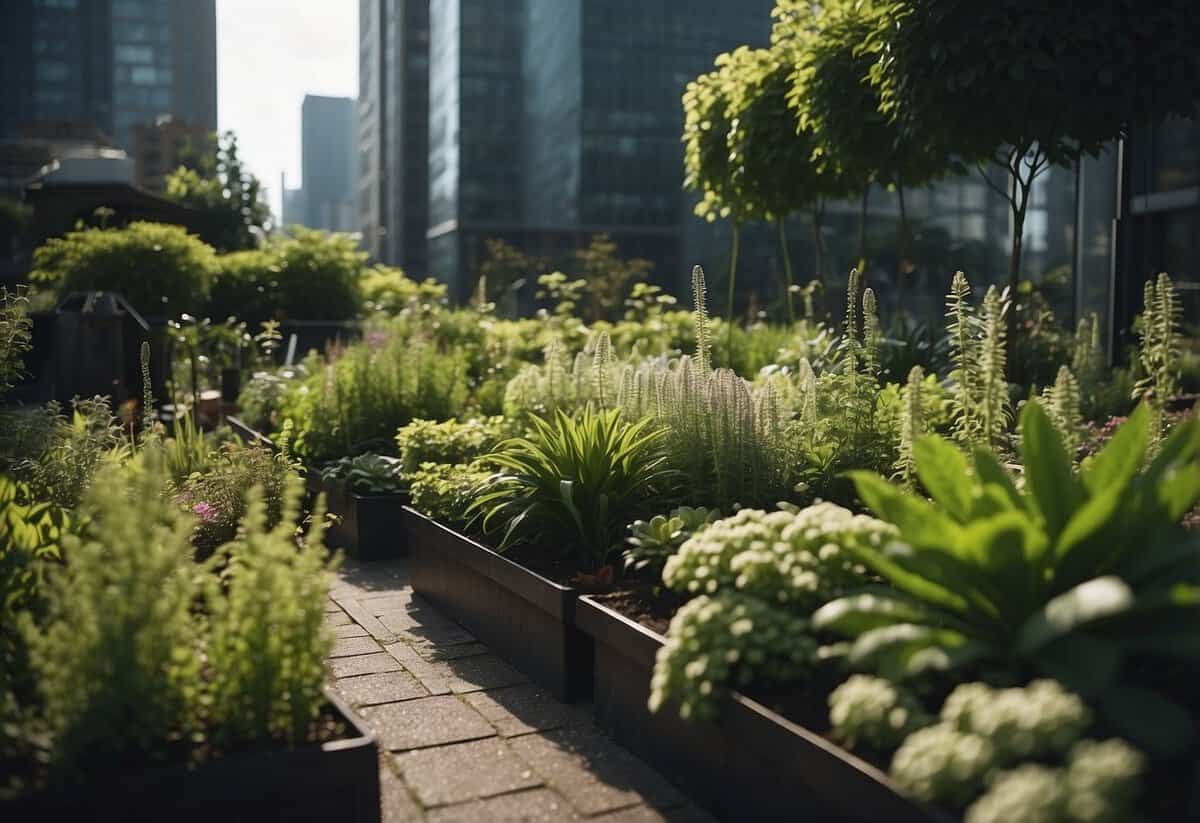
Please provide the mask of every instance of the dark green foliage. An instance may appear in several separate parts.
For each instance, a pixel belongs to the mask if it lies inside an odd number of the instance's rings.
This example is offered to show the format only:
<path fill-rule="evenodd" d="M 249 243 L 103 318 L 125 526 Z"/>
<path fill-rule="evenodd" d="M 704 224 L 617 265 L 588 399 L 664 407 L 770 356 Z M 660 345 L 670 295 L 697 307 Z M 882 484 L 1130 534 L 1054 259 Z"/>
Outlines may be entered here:
<path fill-rule="evenodd" d="M 344 480 L 353 493 L 359 495 L 388 495 L 400 493 L 405 490 L 406 484 L 401 472 L 401 464 L 400 459 L 381 455 L 369 453 L 351 457 L 345 457 L 326 466 L 320 473 L 323 480 Z"/>
<path fill-rule="evenodd" d="M 204 226 L 202 234 L 211 245 L 224 252 L 255 248 L 258 236 L 270 228 L 271 213 L 268 204 L 263 200 L 260 181 L 245 168 L 239 155 L 236 134 L 229 131 L 214 136 L 204 145 L 192 147 L 183 164 L 166 179 L 166 197 L 197 211 Z"/>
<path fill-rule="evenodd" d="M 28 299 L 24 289 L 19 286 L 15 292 L 9 292 L 6 287 L 0 285 L 0 399 L 10 390 L 23 375 L 23 357 L 32 347 L 32 321 L 27 314 Z"/>
<path fill-rule="evenodd" d="M 619 409 L 596 411 L 588 408 L 576 419 L 559 410 L 552 419 L 530 418 L 533 430 L 529 437 L 502 442 L 486 461 L 500 470 L 481 485 L 467 513 L 477 517 L 484 532 L 499 536 L 498 549 L 503 550 L 517 543 L 530 543 L 561 550 L 588 570 L 605 564 L 612 550 L 618 545 L 626 525 L 645 513 L 655 497 L 659 502 L 671 494 L 677 481 L 659 447 L 664 432 L 652 429 L 648 420 L 631 423 L 624 421 Z"/>
<path fill-rule="evenodd" d="M 216 261 L 212 249 L 180 226 L 135 222 L 122 229 L 89 228 L 51 239 L 35 251 L 30 277 L 33 282 L 58 295 L 87 290 L 104 290 L 121 294 L 143 315 L 152 317 L 169 316 L 196 310 L 206 299 Z"/>
<path fill-rule="evenodd" d="M 416 473 L 424 463 L 451 464 L 467 463 L 488 452 L 498 443 L 513 432 L 514 426 L 503 417 L 497 416 L 486 418 L 473 418 L 463 422 L 452 420 L 438 422 L 433 420 L 417 419 L 399 429 L 396 435 L 396 442 L 402 464 L 402 471 L 407 474 Z"/>
<path fill-rule="evenodd" d="M 685 506 L 672 509 L 668 515 L 656 515 L 648 521 L 638 519 L 629 526 L 630 535 L 627 540 L 630 548 L 626 549 L 623 556 L 626 570 L 641 573 L 652 579 L 660 577 L 665 563 L 690 537 L 716 520 L 720 514 L 715 510 Z"/>

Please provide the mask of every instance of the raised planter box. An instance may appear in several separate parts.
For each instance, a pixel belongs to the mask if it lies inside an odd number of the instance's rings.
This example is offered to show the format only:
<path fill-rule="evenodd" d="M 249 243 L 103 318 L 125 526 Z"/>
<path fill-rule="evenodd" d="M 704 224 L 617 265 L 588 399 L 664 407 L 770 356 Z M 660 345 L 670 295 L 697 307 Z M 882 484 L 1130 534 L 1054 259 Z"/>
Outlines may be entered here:
<path fill-rule="evenodd" d="M 653 714 L 647 706 L 656 651 L 664 645 L 664 638 L 586 595 L 577 601 L 576 624 L 594 640 L 594 701 L 597 723 L 622 745 L 632 751 L 721 819 L 732 821 L 854 821 L 864 823 L 948 823 L 945 817 L 905 798 L 892 787 L 882 772 L 808 729 L 790 721 L 752 699 L 735 692 L 724 705 L 717 723 L 682 720 L 670 705 Z"/>
<path fill-rule="evenodd" d="M 170 821 L 176 823 L 226 823 L 269 820 L 308 821 L 336 820 L 351 823 L 379 823 L 381 817 L 378 755 L 374 737 L 336 695 L 325 692 L 334 711 L 347 728 L 348 738 L 298 747 L 231 754 L 194 768 L 179 764 L 90 773 L 83 784 L 50 790 L 0 805 L 0 819 L 11 821 Z"/>
<path fill-rule="evenodd" d="M 262 445 L 274 450 L 276 445 L 265 435 L 253 428 L 236 416 L 226 416 L 225 422 L 239 438 L 248 444 Z"/>
<path fill-rule="evenodd" d="M 381 495 L 358 495 L 348 488 L 344 481 L 318 481 L 321 490 L 325 492 L 327 510 L 341 518 L 340 522 L 330 527 L 324 540 L 329 547 L 344 549 L 349 556 L 362 561 L 383 560 L 407 555 L 407 530 L 403 510 L 408 501 L 407 494 Z"/>
<path fill-rule="evenodd" d="M 592 640 L 575 626 L 576 590 L 546 579 L 473 540 L 405 506 L 409 540 L 409 572 L 414 590 L 434 603 L 519 670 L 563 701 L 585 699 L 590 695 L 592 679 Z"/>

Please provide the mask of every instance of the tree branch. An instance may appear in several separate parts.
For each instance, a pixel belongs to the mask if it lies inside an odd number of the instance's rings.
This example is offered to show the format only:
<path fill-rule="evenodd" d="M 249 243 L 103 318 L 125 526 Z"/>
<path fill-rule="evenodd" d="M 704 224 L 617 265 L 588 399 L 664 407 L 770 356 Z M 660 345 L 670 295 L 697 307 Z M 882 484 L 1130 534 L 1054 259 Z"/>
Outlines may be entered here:
<path fill-rule="evenodd" d="M 1012 203 L 1012 198 L 1009 192 L 995 184 L 991 179 L 982 163 L 976 161 L 976 168 L 985 183 L 1008 202 Z"/>

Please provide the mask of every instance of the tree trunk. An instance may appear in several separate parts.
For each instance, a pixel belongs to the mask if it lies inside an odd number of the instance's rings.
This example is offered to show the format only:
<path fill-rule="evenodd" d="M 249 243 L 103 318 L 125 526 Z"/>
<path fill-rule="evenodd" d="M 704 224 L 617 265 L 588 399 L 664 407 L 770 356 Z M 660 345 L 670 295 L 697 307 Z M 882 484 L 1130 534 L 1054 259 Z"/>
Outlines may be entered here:
<path fill-rule="evenodd" d="M 813 206 L 812 220 L 815 254 L 815 276 L 820 292 L 821 305 L 825 306 L 827 298 L 823 269 L 824 263 L 824 245 L 822 233 L 822 220 L 823 216 L 821 204 L 819 202 Z"/>
<path fill-rule="evenodd" d="M 897 189 L 899 209 L 899 222 L 897 236 L 897 283 L 899 283 L 900 276 L 905 273 L 905 265 L 909 252 L 908 224 L 903 184 L 897 184 Z"/>
<path fill-rule="evenodd" d="M 794 323 L 795 319 L 793 303 L 793 277 L 785 225 L 785 216 L 777 217 L 777 224 L 785 277 L 786 301 L 787 314 L 789 323 Z"/>
<path fill-rule="evenodd" d="M 1028 175 L 1023 177 L 1021 173 L 1021 162 L 1030 149 L 1014 149 L 1011 158 L 1010 171 L 1011 175 L 1010 204 L 1013 220 L 1013 230 L 1008 285 L 1010 303 L 1006 320 L 1007 345 L 1010 353 L 1008 360 L 1009 382 L 1023 384 L 1025 365 L 1020 357 L 1012 356 L 1018 333 L 1018 303 L 1023 245 L 1023 230 L 1034 179 L 1045 166 L 1046 160 L 1040 149 L 1036 150 L 1028 165 Z"/>
<path fill-rule="evenodd" d="M 726 365 L 732 367 L 733 341 L 734 301 L 737 266 L 739 253 L 740 225 L 736 220 L 732 225 L 732 235 L 731 256 L 729 274 L 727 308 L 727 353 L 728 361 Z"/>

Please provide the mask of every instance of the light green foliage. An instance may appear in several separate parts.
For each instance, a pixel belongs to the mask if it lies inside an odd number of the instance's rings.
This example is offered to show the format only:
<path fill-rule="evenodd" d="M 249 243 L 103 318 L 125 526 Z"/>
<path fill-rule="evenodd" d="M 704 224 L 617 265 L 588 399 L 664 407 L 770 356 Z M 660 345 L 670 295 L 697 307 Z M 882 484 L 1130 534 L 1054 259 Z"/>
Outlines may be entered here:
<path fill-rule="evenodd" d="M 977 734 L 987 739 L 993 746 L 997 763 L 1008 764 L 1022 760 L 1064 755 L 1084 734 L 1092 724 L 1092 713 L 1079 696 L 1066 691 L 1056 680 L 1040 679 L 1022 688 L 995 689 L 979 682 L 958 685 L 944 701 L 940 719 L 961 731 Z"/>
<path fill-rule="evenodd" d="M 717 519 L 719 514 L 715 509 L 684 507 L 673 508 L 668 515 L 656 515 L 648 521 L 638 520 L 629 526 L 630 536 L 627 541 L 630 547 L 624 552 L 625 571 L 644 572 L 651 577 L 661 577 L 663 566 L 672 555 L 689 539 Z"/>
<path fill-rule="evenodd" d="M 956 729 L 949 724 L 940 723 L 919 730 L 908 736 L 893 756 L 889 773 L 899 789 L 921 801 L 960 809 L 976 794 L 994 763 L 994 749 L 986 738 Z"/>
<path fill-rule="evenodd" d="M 252 325 L 268 320 L 317 320 L 340 321 L 354 318 L 363 305 L 362 282 L 367 273 L 366 256 L 351 236 L 295 227 L 290 234 L 274 237 L 262 248 L 222 255 L 216 262 L 216 271 L 207 310 L 214 318 L 235 315 Z"/>
<path fill-rule="evenodd" d="M 238 397 L 239 416 L 246 424 L 263 433 L 273 431 L 277 426 L 279 413 L 291 389 L 293 380 L 302 380 L 306 373 L 306 367 L 302 364 L 296 367 L 287 367 L 278 369 L 255 371 L 243 385 Z"/>
<path fill-rule="evenodd" d="M 32 320 L 27 314 L 28 298 L 24 289 L 18 286 L 12 293 L 5 286 L 0 286 L 0 399 L 13 388 L 19 378 L 23 377 L 23 356 L 32 348 Z"/>
<path fill-rule="evenodd" d="M 710 719 L 716 716 L 720 699 L 732 688 L 760 677 L 775 683 L 793 681 L 810 671 L 815 661 L 816 644 L 809 635 L 807 621 L 758 599 L 733 592 L 723 592 L 715 596 L 702 595 L 689 601 L 677 611 L 671 622 L 665 645 L 657 652 L 649 702 L 650 711 L 658 711 L 669 703 L 676 703 L 682 718 Z"/>
<path fill-rule="evenodd" d="M 295 744 L 310 739 L 311 729 L 323 702 L 324 662 L 332 642 L 324 620 L 324 606 L 329 593 L 323 544 L 323 501 L 313 510 L 310 528 L 297 544 L 295 525 L 300 513 L 302 482 L 292 475 L 284 490 L 280 517 L 270 517 L 261 489 L 255 486 L 247 495 L 245 512 L 237 538 L 221 550 L 230 559 L 219 580 L 210 576 L 207 597 L 208 623 L 207 654 L 209 723 L 222 743 L 274 740 Z"/>
<path fill-rule="evenodd" d="M 1104 741 L 1082 741 L 1075 746 L 1065 768 L 1052 768 L 1042 765 L 1026 764 L 994 776 L 986 793 L 966 810 L 965 823 L 1006 823 L 1018 820 L 1033 823 L 1118 823 L 1133 819 L 1133 807 L 1144 765 L 1144 757 L 1119 739 Z"/>
<path fill-rule="evenodd" d="M 309 364 L 310 376 L 290 392 L 279 416 L 295 420 L 297 431 L 295 447 L 297 455 L 315 461 L 392 447 L 397 429 L 416 418 L 447 419 L 456 416 L 467 398 L 466 368 L 461 354 L 444 353 L 428 343 L 381 331 L 377 342 L 368 334 L 367 344 L 350 346 L 328 361 Z"/>
<path fill-rule="evenodd" d="M 359 286 L 366 309 L 394 315 L 414 302 L 423 303 L 442 304 L 447 298 L 447 285 L 430 278 L 420 282 L 408 278 L 401 269 L 380 264 L 372 267 L 362 274 L 359 280 Z"/>
<path fill-rule="evenodd" d="M 353 493 L 359 495 L 386 495 L 397 494 L 405 490 L 406 484 L 402 472 L 402 462 L 397 458 L 371 453 L 367 453 L 353 457 L 345 457 L 328 465 L 322 470 L 321 475 L 324 480 L 344 480 Z"/>
<path fill-rule="evenodd" d="M 1080 385 L 1066 365 L 1060 367 L 1054 385 L 1043 390 L 1042 398 L 1047 414 L 1061 437 L 1067 453 L 1074 458 L 1081 444 L 1083 427 L 1080 409 L 1081 405 Z"/>
<path fill-rule="evenodd" d="M 861 570 L 845 546 L 858 542 L 878 546 L 891 537 L 894 530 L 877 520 L 826 502 L 798 510 L 791 507 L 769 512 L 747 508 L 717 521 L 693 536 L 666 563 L 662 578 L 668 587 L 687 594 L 713 594 L 723 589 L 732 589 L 805 614 L 846 588 L 862 582 Z"/>
<path fill-rule="evenodd" d="M 1144 399 L 1155 413 L 1154 439 L 1156 444 L 1164 427 L 1163 410 L 1166 403 L 1179 391 L 1180 328 L 1183 311 L 1169 276 L 1162 272 L 1157 279 L 1144 284 L 1144 304 L 1139 331 L 1140 339 L 1138 354 L 1141 376 L 1135 385 L 1134 399 Z"/>
<path fill-rule="evenodd" d="M 231 130 L 218 135 L 214 135 L 201 146 L 190 146 L 184 153 L 184 164 L 169 175 L 165 182 L 166 197 L 187 206 L 203 224 L 203 234 L 218 248 L 224 251 L 253 248 L 257 241 L 256 235 L 270 228 L 271 218 L 270 208 L 263 198 L 260 181 L 246 169 L 239 156 L 237 137 Z"/>
<path fill-rule="evenodd" d="M 104 467 L 82 501 L 83 534 L 64 536 L 62 542 L 69 563 L 48 579 L 44 590 L 47 607 L 44 627 L 26 623 L 26 636 L 44 704 L 46 721 L 54 736 L 54 756 L 57 766 L 72 769 L 101 754 L 143 752 L 166 741 L 185 739 L 198 730 L 202 688 L 199 625 L 190 610 L 199 593 L 196 569 L 191 560 L 191 520 L 161 493 L 162 479 L 153 451 L 146 451 L 147 467 L 127 481 L 115 464 Z"/>
<path fill-rule="evenodd" d="M 620 410 L 596 410 L 590 407 L 575 419 L 560 410 L 549 420 L 531 417 L 533 430 L 527 438 L 511 439 L 500 444 L 485 461 L 499 470 L 481 486 L 466 513 L 476 516 L 484 533 L 500 535 L 498 547 L 502 551 L 515 543 L 526 542 L 558 548 L 592 568 L 605 564 L 612 549 L 619 544 L 626 525 L 646 513 L 648 505 L 672 497 L 677 478 L 659 449 L 663 434 L 647 419 L 627 423 Z"/>
<path fill-rule="evenodd" d="M 191 474 L 201 474 L 210 468 L 216 458 L 216 452 L 203 431 L 196 425 L 195 418 L 190 411 L 186 411 L 175 419 L 172 436 L 164 440 L 162 444 L 165 468 L 172 484 L 178 488 Z"/>
<path fill-rule="evenodd" d="M 616 320 L 625 295 L 631 284 L 643 284 L 653 271 L 653 263 L 643 258 L 624 259 L 620 256 L 618 244 L 605 233 L 592 236 L 588 246 L 575 250 L 572 268 L 573 273 L 587 284 L 586 291 L 587 298 L 579 314 L 586 321 L 592 323 L 602 320 Z"/>
<path fill-rule="evenodd" d="M 464 464 L 423 463 L 418 471 L 408 476 L 410 500 L 413 508 L 440 522 L 463 530 L 467 528 L 465 512 L 474 498 L 474 491 L 493 474 L 489 469 L 477 462 Z"/>
<path fill-rule="evenodd" d="M 537 299 L 547 300 L 553 303 L 553 315 L 561 321 L 572 319 L 586 293 L 588 285 L 585 279 L 571 279 L 561 271 L 555 271 L 547 274 L 539 275 L 537 279 L 538 290 L 536 294 Z"/>
<path fill-rule="evenodd" d="M 1007 296 L 999 293 L 995 286 L 990 286 L 985 294 L 980 315 L 982 334 L 978 348 L 980 377 L 978 403 L 980 414 L 980 442 L 990 448 L 998 448 L 1008 428 L 1011 414 L 1006 376 L 1006 327 L 1005 316 L 1010 307 Z"/>
<path fill-rule="evenodd" d="M 544 352 L 544 363 L 540 366 L 525 366 L 506 386 L 504 400 L 505 417 L 515 420 L 522 420 L 531 415 L 547 417 L 560 410 L 571 411 L 585 403 L 590 395 L 594 380 L 592 369 L 593 363 L 584 356 L 571 359 L 559 339 L 553 337 Z"/>
<path fill-rule="evenodd" d="M 30 277 L 33 282 L 59 295 L 77 291 L 104 290 L 121 294 L 143 315 L 159 316 L 194 310 L 205 301 L 216 262 L 214 250 L 179 226 L 135 221 L 122 229 L 92 228 L 70 232 L 64 236 L 50 239 L 35 251 Z"/>
<path fill-rule="evenodd" d="M 980 428 L 975 402 L 977 384 L 981 382 L 977 349 L 978 343 L 975 328 L 974 308 L 970 301 L 971 288 L 963 272 L 957 271 L 953 277 L 950 290 L 946 297 L 947 334 L 950 344 L 950 357 L 955 370 L 950 374 L 955 384 L 953 400 L 954 431 L 959 442 L 976 442 Z"/>
<path fill-rule="evenodd" d="M 485 418 L 472 418 L 464 422 L 453 420 L 438 422 L 433 420 L 417 419 L 399 429 L 395 438 L 404 474 L 416 473 L 424 463 L 453 464 L 466 463 L 489 451 L 499 442 L 512 434 L 513 426 L 505 417 L 497 416 Z"/>
<path fill-rule="evenodd" d="M 1078 475 L 1053 425 L 1037 401 L 1028 402 L 1021 415 L 1024 487 L 1021 491 L 989 452 L 977 448 L 970 459 L 945 441 L 929 436 L 914 444 L 917 474 L 933 503 L 864 471 L 853 474 L 859 494 L 872 510 L 899 528 L 899 539 L 876 547 L 859 541 L 845 544 L 845 550 L 897 590 L 842 598 L 826 604 L 812 616 L 816 627 L 854 639 L 847 653 L 849 664 L 900 680 L 927 670 L 986 664 L 1017 675 L 1043 672 L 1100 704 L 1108 720 L 1139 745 L 1169 752 L 1187 744 L 1187 725 L 1138 723 L 1138 712 L 1179 719 L 1185 710 L 1161 692 L 1123 684 L 1121 663 L 1133 654 L 1186 659 L 1193 653 L 1200 597 L 1195 543 L 1180 543 L 1179 521 L 1200 498 L 1200 422 L 1182 423 L 1147 466 L 1149 412 L 1140 408 Z"/>
<path fill-rule="evenodd" d="M 920 366 L 913 366 L 909 373 L 903 395 L 897 452 L 897 460 L 894 465 L 895 471 L 893 478 L 910 488 L 914 486 L 916 478 L 915 458 L 913 452 L 913 445 L 917 439 L 926 433 L 923 394 L 925 376 Z"/>
<path fill-rule="evenodd" d="M 888 751 L 899 745 L 908 734 L 930 723 L 930 718 L 915 697 L 903 688 L 886 680 L 866 675 L 852 675 L 829 695 L 831 738 L 851 747 L 861 746 L 878 751 Z"/>

